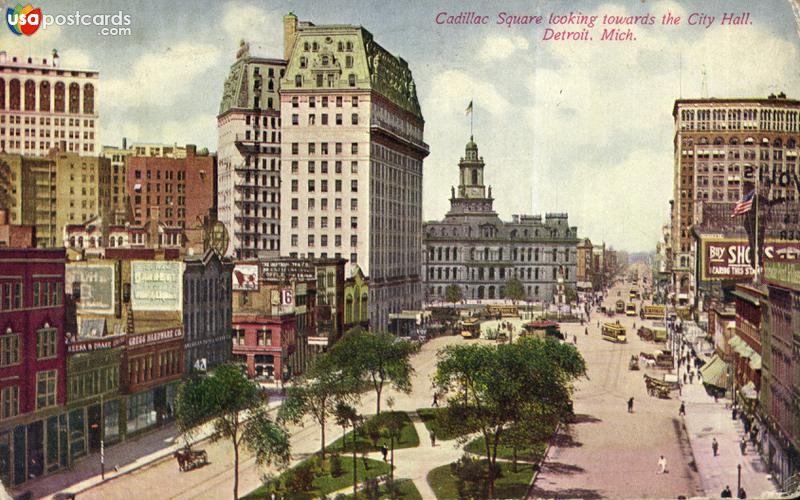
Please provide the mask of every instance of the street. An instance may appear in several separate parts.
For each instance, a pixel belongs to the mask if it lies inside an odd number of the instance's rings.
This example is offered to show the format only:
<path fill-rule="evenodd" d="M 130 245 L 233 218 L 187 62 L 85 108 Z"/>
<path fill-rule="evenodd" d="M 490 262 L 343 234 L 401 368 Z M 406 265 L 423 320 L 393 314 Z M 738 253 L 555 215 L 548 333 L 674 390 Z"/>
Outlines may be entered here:
<path fill-rule="evenodd" d="M 574 397 L 575 423 L 568 426 L 558 435 L 532 491 L 533 497 L 628 498 L 672 498 L 682 495 L 689 497 L 702 494 L 698 475 L 692 464 L 692 454 L 682 422 L 678 416 L 679 400 L 675 391 L 671 399 L 665 400 L 647 395 L 642 375 L 647 370 L 629 371 L 628 363 L 632 355 L 664 348 L 662 344 L 641 341 L 636 334 L 633 325 L 641 326 L 642 319 L 616 314 L 612 320 L 598 312 L 592 313 L 588 337 L 584 333 L 584 326 L 577 324 L 561 324 L 569 342 L 577 335 L 577 346 L 587 362 L 588 378 L 577 382 Z M 627 328 L 627 344 L 617 344 L 603 340 L 596 322 L 618 321 Z M 620 298 L 628 302 L 628 286 L 619 285 L 609 290 L 605 303 L 610 308 Z M 659 474 L 658 459 L 662 455 L 667 459 L 667 473 Z M 627 412 L 627 399 L 634 397 L 633 413 Z M 653 376 L 664 372 L 650 369 Z"/>

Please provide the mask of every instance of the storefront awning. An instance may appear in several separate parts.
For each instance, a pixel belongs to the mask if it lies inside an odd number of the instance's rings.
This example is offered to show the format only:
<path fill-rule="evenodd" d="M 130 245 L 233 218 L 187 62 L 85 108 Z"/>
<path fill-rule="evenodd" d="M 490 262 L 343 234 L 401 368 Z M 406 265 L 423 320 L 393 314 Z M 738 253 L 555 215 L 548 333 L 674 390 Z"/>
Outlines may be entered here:
<path fill-rule="evenodd" d="M 758 395 L 753 382 L 749 382 L 740 389 L 741 395 L 748 399 L 757 399 Z"/>
<path fill-rule="evenodd" d="M 761 356 L 757 353 L 754 352 L 750 359 L 749 365 L 751 369 L 756 370 L 760 370 L 762 367 L 762 360 Z"/>
<path fill-rule="evenodd" d="M 741 338 L 739 336 L 735 335 L 729 339 L 728 343 L 731 348 L 738 353 L 737 348 L 740 347 L 743 342 Z"/>
<path fill-rule="evenodd" d="M 714 355 L 710 360 L 710 361 L 700 368 L 700 372 L 703 378 L 703 382 L 718 387 L 723 388 L 727 387 L 728 369 L 727 363 L 716 355 Z"/>

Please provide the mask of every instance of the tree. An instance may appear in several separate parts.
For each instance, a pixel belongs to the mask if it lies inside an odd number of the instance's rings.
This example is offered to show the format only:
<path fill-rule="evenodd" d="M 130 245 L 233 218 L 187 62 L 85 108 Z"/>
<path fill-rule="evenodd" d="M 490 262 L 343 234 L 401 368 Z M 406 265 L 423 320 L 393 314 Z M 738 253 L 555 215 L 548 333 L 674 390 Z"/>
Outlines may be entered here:
<path fill-rule="evenodd" d="M 353 498 L 357 499 L 357 445 L 356 433 L 358 424 L 361 422 L 362 418 L 353 406 L 343 402 L 338 402 L 335 408 L 334 414 L 337 424 L 346 429 L 349 425 L 353 430 L 352 464 L 353 470 Z"/>
<path fill-rule="evenodd" d="M 326 423 L 334 414 L 337 404 L 341 402 L 353 402 L 356 398 L 357 391 L 348 378 L 342 376 L 341 372 L 336 370 L 329 355 L 323 353 L 315 362 L 304 377 L 294 380 L 293 384 L 287 388 L 286 396 L 279 413 L 280 418 L 296 423 L 301 423 L 304 417 L 310 415 L 320 427 L 321 437 L 321 459 L 325 460 L 326 444 L 325 427 Z"/>
<path fill-rule="evenodd" d="M 274 422 L 266 412 L 258 385 L 247 379 L 238 367 L 231 365 L 220 365 L 209 376 L 197 376 L 186 381 L 179 390 L 175 410 L 176 422 L 180 431 L 188 436 L 192 435 L 200 426 L 208 422 L 212 423 L 215 432 L 211 436 L 212 441 L 227 439 L 232 443 L 234 451 L 234 474 L 233 497 L 238 499 L 238 470 L 240 444 L 244 446 L 256 455 L 256 460 L 259 465 L 276 465 L 284 468 L 290 460 L 289 434 L 284 427 Z"/>
<path fill-rule="evenodd" d="M 564 287 L 565 295 L 565 299 L 568 304 L 573 302 L 577 300 L 577 294 L 575 290 L 571 285 L 567 284 L 566 283 Z"/>
<path fill-rule="evenodd" d="M 360 328 L 354 328 L 346 333 L 333 347 L 330 353 L 334 365 L 354 383 L 362 383 L 373 389 L 377 395 L 376 413 L 380 415 L 382 390 L 388 382 L 396 390 L 408 393 L 411 389 L 411 378 L 414 372 L 410 362 L 413 347 L 411 343 L 386 332 L 372 333 Z"/>
<path fill-rule="evenodd" d="M 566 413 L 571 397 L 572 380 L 585 374 L 585 362 L 574 346 L 551 340 L 525 338 L 514 344 L 491 345 L 469 344 L 451 345 L 440 351 L 435 380 L 439 389 L 450 394 L 445 417 L 439 423 L 448 428 L 449 433 L 465 436 L 478 432 L 484 437 L 489 497 L 493 497 L 497 468 L 497 449 L 501 438 L 515 426 L 537 426 L 537 416 L 552 413 L 562 416 Z"/>
<path fill-rule="evenodd" d="M 402 430 L 405 424 L 404 414 L 392 411 L 394 403 L 392 398 L 388 398 L 387 403 L 391 412 L 380 414 L 375 418 L 378 422 L 379 427 L 383 435 L 387 436 L 390 440 L 390 479 L 394 480 L 394 452 L 395 442 L 399 440 L 402 434 Z"/>
<path fill-rule="evenodd" d="M 520 280 L 514 276 L 507 280 L 504 286 L 504 298 L 512 300 L 512 302 L 515 306 L 518 301 L 526 300 L 527 296 L 524 287 Z"/>
<path fill-rule="evenodd" d="M 463 295 L 461 287 L 455 284 L 451 284 L 446 287 L 445 292 L 445 300 L 453 304 L 454 307 L 456 303 L 463 301 Z"/>

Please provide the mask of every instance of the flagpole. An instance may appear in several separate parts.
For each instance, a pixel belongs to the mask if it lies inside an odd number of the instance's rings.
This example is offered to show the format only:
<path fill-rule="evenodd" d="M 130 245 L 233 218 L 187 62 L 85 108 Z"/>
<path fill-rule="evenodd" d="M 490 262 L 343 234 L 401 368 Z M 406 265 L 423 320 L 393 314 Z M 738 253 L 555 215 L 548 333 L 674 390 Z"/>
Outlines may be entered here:
<path fill-rule="evenodd" d="M 756 285 L 760 283 L 760 272 L 759 253 L 760 255 L 759 246 L 758 234 L 759 224 L 759 195 L 757 187 L 754 195 L 755 213 L 754 243 L 755 273 L 754 277 Z"/>
<path fill-rule="evenodd" d="M 471 141 L 473 137 L 473 131 L 474 111 L 474 98 L 472 98 L 470 102 L 470 107 L 471 105 L 470 112 L 470 131 Z"/>

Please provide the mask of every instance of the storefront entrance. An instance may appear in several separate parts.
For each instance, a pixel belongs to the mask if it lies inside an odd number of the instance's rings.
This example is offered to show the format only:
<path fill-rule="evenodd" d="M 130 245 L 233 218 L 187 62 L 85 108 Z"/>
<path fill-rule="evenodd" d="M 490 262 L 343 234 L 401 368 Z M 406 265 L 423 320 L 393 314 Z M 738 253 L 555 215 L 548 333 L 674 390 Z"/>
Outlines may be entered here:
<path fill-rule="evenodd" d="M 88 435 L 88 443 L 90 454 L 100 450 L 100 445 L 102 437 L 101 414 L 101 408 L 99 404 L 88 406 L 87 411 Z"/>

